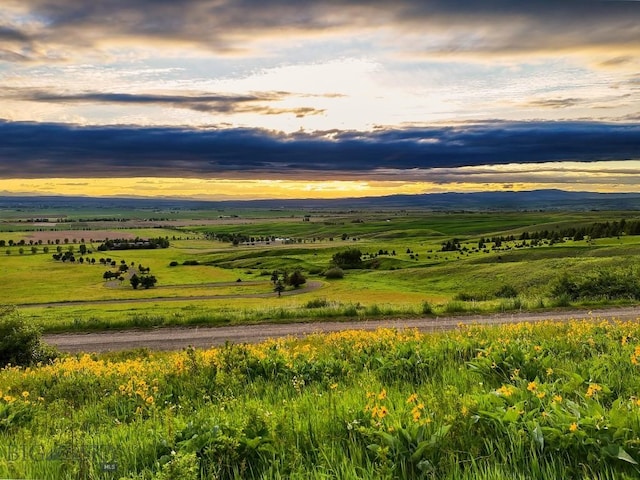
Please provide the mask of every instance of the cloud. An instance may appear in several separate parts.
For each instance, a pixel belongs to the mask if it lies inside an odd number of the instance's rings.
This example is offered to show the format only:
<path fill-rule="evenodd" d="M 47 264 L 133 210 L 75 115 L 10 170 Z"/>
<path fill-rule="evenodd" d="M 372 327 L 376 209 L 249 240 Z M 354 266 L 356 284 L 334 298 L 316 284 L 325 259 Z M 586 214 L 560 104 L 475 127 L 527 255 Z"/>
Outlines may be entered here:
<path fill-rule="evenodd" d="M 526 106 L 540 108 L 551 108 L 555 109 L 572 107 L 580 104 L 585 103 L 585 99 L 575 98 L 556 98 L 554 99 L 545 99 L 533 100 L 526 103 Z"/>
<path fill-rule="evenodd" d="M 621 58 L 626 55 L 615 50 L 636 50 L 640 44 L 640 2 L 630 1 L 539 0 L 534 2 L 503 0 L 402 0 L 391 2 L 379 0 L 323 1 L 306 2 L 304 6 L 288 0 L 188 0 L 173 2 L 150 0 L 120 0 L 80 2 L 76 0 L 8 0 L 2 4 L 14 20 L 3 28 L 15 44 L 11 51 L 17 54 L 27 45 L 30 57 L 36 60 L 55 51 L 62 57 L 80 49 L 92 51 L 119 45 L 156 45 L 159 49 L 171 45 L 184 45 L 224 55 L 243 55 L 270 50 L 276 43 L 278 49 L 295 37 L 299 40 L 318 38 L 351 38 L 365 34 L 375 37 L 379 32 L 386 32 L 389 46 L 396 40 L 404 43 L 397 48 L 404 50 L 409 45 L 413 53 L 482 53 L 548 51 L 596 47 Z M 26 17 L 29 21 L 17 22 L 19 16 Z"/>
<path fill-rule="evenodd" d="M 294 114 L 298 117 L 321 114 L 325 110 L 309 107 L 281 108 L 260 105 L 266 102 L 277 102 L 294 95 L 286 92 L 262 92 L 243 95 L 217 94 L 195 94 L 191 95 L 161 94 L 140 94 L 118 93 L 86 92 L 77 94 L 52 92 L 35 89 L 9 89 L 0 94 L 6 98 L 28 101 L 51 103 L 74 104 L 74 103 L 87 104 L 136 105 L 159 106 L 190 109 L 194 111 L 232 114 L 237 113 L 256 113 L 269 115 Z"/>
<path fill-rule="evenodd" d="M 334 130 L 321 132 L 284 134 L 257 129 L 201 129 L 119 126 L 82 127 L 63 124 L 16 122 L 0 122 L 0 178 L 87 177 L 139 177 L 307 178 L 322 179 L 369 177 L 388 169 L 404 171 L 407 179 L 411 179 L 412 169 L 569 161 L 585 162 L 638 159 L 640 148 L 640 126 L 633 124 L 608 124 L 581 122 L 491 122 L 453 127 L 411 128 L 367 132 Z"/>

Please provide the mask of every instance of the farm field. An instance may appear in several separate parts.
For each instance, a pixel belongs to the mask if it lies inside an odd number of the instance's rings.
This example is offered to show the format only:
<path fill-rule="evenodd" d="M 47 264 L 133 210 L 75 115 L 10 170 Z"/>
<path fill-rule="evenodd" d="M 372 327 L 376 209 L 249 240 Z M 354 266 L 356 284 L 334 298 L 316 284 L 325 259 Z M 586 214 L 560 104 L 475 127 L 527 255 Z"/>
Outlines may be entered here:
<path fill-rule="evenodd" d="M 167 214 L 179 218 L 181 223 L 170 227 L 150 218 L 132 218 L 132 211 L 110 231 L 94 212 L 72 212 L 61 226 L 41 223 L 35 232 L 30 223 L 13 216 L 6 224 L 23 231 L 0 232 L 0 266 L 5 284 L 3 303 L 17 305 L 23 314 L 46 331 L 83 330 L 171 325 L 215 325 L 279 321 L 312 321 L 326 319 L 358 319 L 551 309 L 570 306 L 589 309 L 603 305 L 634 305 L 640 249 L 640 236 L 623 234 L 596 239 L 586 235 L 558 238 L 528 238 L 535 232 L 551 233 L 625 220 L 628 224 L 638 221 L 637 212 L 490 212 L 441 213 L 408 211 L 386 212 L 236 212 L 215 212 L 197 212 L 190 221 L 186 212 Z M 613 293 L 595 288 L 591 295 L 560 294 L 554 289 L 563 276 L 571 283 L 586 281 L 605 283 L 614 277 L 627 282 Z M 169 248 L 97 251 L 104 238 L 132 240 L 136 238 L 167 238 Z M 289 274 L 299 269 L 307 282 L 307 288 L 286 287 L 281 298 L 274 290 L 273 271 Z M 344 268 L 340 279 L 326 277 L 336 255 L 359 250 L 361 262 L 354 268 Z M 128 279 L 141 266 L 148 267 L 159 282 L 153 287 L 133 289 Z M 131 267 L 121 280 L 104 280 L 105 270 L 116 270 L 123 264 Z M 71 262 L 54 261 L 53 254 L 69 252 L 83 260 Z M 158 222 L 153 228 L 138 228 L 146 222 Z M 165 212 L 153 212 L 154 216 L 163 217 Z M 37 218 L 37 212 L 29 212 L 30 218 Z M 81 247 L 91 252 L 80 254 Z"/>

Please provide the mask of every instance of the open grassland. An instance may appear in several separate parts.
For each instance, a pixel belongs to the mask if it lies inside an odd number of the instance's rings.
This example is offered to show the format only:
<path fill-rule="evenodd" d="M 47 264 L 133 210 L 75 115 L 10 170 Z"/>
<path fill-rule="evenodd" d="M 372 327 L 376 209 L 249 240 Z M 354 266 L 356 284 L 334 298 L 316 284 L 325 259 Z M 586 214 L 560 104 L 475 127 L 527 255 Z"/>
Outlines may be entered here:
<path fill-rule="evenodd" d="M 230 345 L 205 351 L 189 349 L 178 353 L 134 352 L 103 355 L 82 355 L 60 358 L 51 364 L 25 368 L 11 367 L 0 370 L 0 476 L 10 478 L 68 479 L 81 478 L 170 479 L 220 478 L 364 479 L 423 478 L 474 480 L 587 478 L 632 480 L 640 475 L 640 399 L 640 327 L 638 323 L 595 320 L 486 327 L 468 326 L 451 332 L 426 335 L 411 331 L 350 332 L 271 341 L 258 345 Z"/>
<path fill-rule="evenodd" d="M 635 212 L 516 212 L 512 213 L 316 212 L 304 216 L 299 212 L 280 212 L 280 218 L 270 211 L 268 215 L 222 216 L 209 211 L 216 224 L 201 224 L 205 214 L 197 214 L 189 223 L 181 212 L 183 225 L 172 228 L 127 228 L 112 231 L 112 237 L 168 238 L 170 245 L 167 249 L 96 251 L 101 242 L 93 240 L 91 226 L 101 225 L 100 221 L 87 222 L 86 230 L 0 232 L 0 268 L 3 273 L 3 303 L 15 304 L 46 330 L 122 328 L 129 326 L 220 324 L 267 321 L 310 321 L 326 318 L 359 319 L 394 316 L 445 315 L 580 306 L 587 308 L 610 304 L 631 304 L 639 300 L 632 295 L 600 293 L 589 296 L 562 296 L 552 288 L 565 275 L 573 282 L 603 273 L 615 277 L 636 277 L 640 267 L 640 236 L 633 235 L 604 238 L 564 238 L 553 242 L 522 239 L 523 232 L 564 230 L 617 220 L 638 221 Z M 151 289 L 132 289 L 126 274 L 121 281 L 104 281 L 104 271 L 117 269 L 123 262 L 135 270 L 140 266 L 149 267 L 159 283 Z M 274 271 L 290 273 L 298 269 L 315 287 L 298 295 L 278 297 L 270 280 Z M 324 278 L 335 255 L 353 248 L 362 252 L 362 264 L 356 269 L 344 269 L 344 279 Z M 84 255 L 85 263 L 54 261 L 52 254 L 72 250 L 77 257 L 82 244 L 92 251 Z M 442 251 L 444 242 L 458 241 L 454 251 Z M 41 244 L 33 235 L 46 233 L 50 237 Z M 119 304 L 90 303 L 115 300 L 130 302 Z M 115 262 L 115 268 L 101 263 L 100 258 Z M 491 238 L 504 237 L 500 247 Z"/>

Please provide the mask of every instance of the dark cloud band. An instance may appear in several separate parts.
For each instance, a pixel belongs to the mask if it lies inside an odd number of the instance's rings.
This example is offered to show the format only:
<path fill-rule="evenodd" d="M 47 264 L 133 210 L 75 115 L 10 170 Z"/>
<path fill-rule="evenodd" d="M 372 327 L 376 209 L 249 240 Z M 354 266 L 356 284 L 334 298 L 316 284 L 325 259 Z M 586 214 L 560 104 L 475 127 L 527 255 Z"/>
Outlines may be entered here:
<path fill-rule="evenodd" d="M 417 33 L 428 32 L 452 34 L 449 42 L 432 47 L 416 45 L 417 50 L 444 52 L 468 51 L 481 52 L 508 52 L 546 50 L 595 46 L 601 47 L 640 46 L 640 2 L 613 0 L 540 0 L 534 1 L 492 0 L 456 0 L 340 1 L 326 0 L 302 3 L 286 0 L 185 0 L 178 2 L 150 0 L 117 0 L 80 2 L 76 0 L 19 0 L 19 11 L 25 11 L 41 23 L 27 26 L 15 25 L 0 26 L 0 36 L 15 42 L 11 52 L 19 53 L 27 46 L 30 55 L 35 59 L 50 46 L 65 46 L 68 53 L 83 46 L 93 49 L 100 47 L 105 41 L 150 42 L 184 42 L 218 53 L 242 52 L 250 40 L 296 34 L 330 35 L 339 32 L 367 31 L 382 27 Z"/>
<path fill-rule="evenodd" d="M 256 129 L 206 129 L 156 128 L 124 126 L 82 127 L 63 124 L 0 122 L 0 178 L 167 176 L 181 177 L 336 178 L 352 175 L 370 175 L 385 169 L 394 169 L 406 172 L 406 178 L 411 179 L 411 169 L 484 165 L 570 161 L 580 162 L 640 159 L 640 126 L 627 124 L 502 122 L 453 127 L 398 129 L 369 132 L 341 131 L 283 134 Z"/>

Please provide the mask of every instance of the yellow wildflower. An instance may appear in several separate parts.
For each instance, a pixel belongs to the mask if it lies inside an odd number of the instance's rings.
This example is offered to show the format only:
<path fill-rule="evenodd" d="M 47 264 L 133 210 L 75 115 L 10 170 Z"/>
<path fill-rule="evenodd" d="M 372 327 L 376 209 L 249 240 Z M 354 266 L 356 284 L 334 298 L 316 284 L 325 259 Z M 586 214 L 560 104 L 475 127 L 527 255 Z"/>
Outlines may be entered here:
<path fill-rule="evenodd" d="M 146 398 L 146 402 L 147 404 L 152 405 L 154 402 L 154 397 L 152 396 L 150 396 Z"/>
<path fill-rule="evenodd" d="M 554 372 L 555 371 L 551 368 L 547 368 L 546 372 L 547 376 L 551 376 Z"/>
<path fill-rule="evenodd" d="M 25 399 L 27 399 L 30 395 L 31 394 L 27 391 L 23 391 L 22 393 L 22 397 Z"/>
<path fill-rule="evenodd" d="M 378 410 L 378 418 L 382 419 L 383 418 L 386 416 L 387 416 L 388 412 L 387 408 L 385 406 L 381 406 Z"/>
<path fill-rule="evenodd" d="M 501 395 L 505 397 L 509 397 L 514 393 L 515 389 L 513 386 L 503 385 L 496 392 Z"/>
<path fill-rule="evenodd" d="M 536 390 L 537 388 L 537 383 L 534 381 L 531 382 L 530 381 L 527 387 L 527 390 L 532 392 Z"/>
<path fill-rule="evenodd" d="M 564 398 L 560 395 L 557 394 L 553 396 L 553 402 L 557 403 L 561 403 L 563 399 Z"/>
<path fill-rule="evenodd" d="M 585 395 L 589 398 L 593 397 L 596 393 L 602 390 L 602 387 L 597 384 L 593 383 L 591 384 L 590 384 Z"/>
<path fill-rule="evenodd" d="M 536 398 L 543 399 L 546 395 L 546 393 L 542 391 L 541 391 L 539 392 L 538 392 L 536 396 L 538 397 Z"/>
<path fill-rule="evenodd" d="M 338 386 L 338 384 L 336 383 L 334 383 L 330 385 L 330 389 L 333 390 L 335 390 Z"/>
<path fill-rule="evenodd" d="M 378 395 L 378 399 L 381 400 L 382 400 L 386 399 L 387 395 L 386 389 L 383 389 Z"/>
<path fill-rule="evenodd" d="M 578 424 L 575 422 L 574 422 L 570 425 L 569 430 L 572 432 L 574 432 L 578 430 Z"/>
<path fill-rule="evenodd" d="M 418 396 L 416 393 L 412 393 L 408 398 L 406 402 L 407 404 L 409 403 L 413 403 L 418 400 Z"/>

